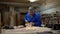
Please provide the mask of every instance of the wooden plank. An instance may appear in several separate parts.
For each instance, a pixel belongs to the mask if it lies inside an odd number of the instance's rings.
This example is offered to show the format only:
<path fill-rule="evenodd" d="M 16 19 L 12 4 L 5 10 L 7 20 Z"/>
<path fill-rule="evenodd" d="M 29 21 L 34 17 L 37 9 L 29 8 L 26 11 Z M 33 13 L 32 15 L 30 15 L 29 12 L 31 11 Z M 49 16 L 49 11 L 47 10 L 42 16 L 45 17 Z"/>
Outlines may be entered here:
<path fill-rule="evenodd" d="M 26 0 L 8 0 L 10 1 L 6 0 L 0 0 L 0 2 L 30 2 Z"/>
<path fill-rule="evenodd" d="M 0 29 L 1 27 L 1 12 L 0 14 Z"/>
<path fill-rule="evenodd" d="M 10 12 L 4 12 L 3 15 L 3 21 L 5 25 L 9 25 L 10 18 L 9 15 L 10 17 L 9 13 Z"/>

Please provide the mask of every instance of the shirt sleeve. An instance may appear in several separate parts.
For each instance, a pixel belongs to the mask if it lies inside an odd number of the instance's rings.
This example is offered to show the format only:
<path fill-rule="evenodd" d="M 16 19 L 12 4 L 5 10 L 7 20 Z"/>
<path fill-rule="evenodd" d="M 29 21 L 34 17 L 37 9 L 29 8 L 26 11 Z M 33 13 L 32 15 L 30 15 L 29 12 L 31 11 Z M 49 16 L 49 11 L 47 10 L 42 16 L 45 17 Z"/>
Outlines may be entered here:
<path fill-rule="evenodd" d="M 26 14 L 25 18 L 24 19 L 25 22 L 29 22 L 29 18 L 28 20 L 29 14 Z"/>
<path fill-rule="evenodd" d="M 24 21 L 27 22 L 28 22 L 27 19 L 27 14 L 24 18 Z"/>
<path fill-rule="evenodd" d="M 42 22 L 42 19 L 40 15 L 37 15 L 36 18 L 36 24 L 37 26 L 41 26 Z"/>

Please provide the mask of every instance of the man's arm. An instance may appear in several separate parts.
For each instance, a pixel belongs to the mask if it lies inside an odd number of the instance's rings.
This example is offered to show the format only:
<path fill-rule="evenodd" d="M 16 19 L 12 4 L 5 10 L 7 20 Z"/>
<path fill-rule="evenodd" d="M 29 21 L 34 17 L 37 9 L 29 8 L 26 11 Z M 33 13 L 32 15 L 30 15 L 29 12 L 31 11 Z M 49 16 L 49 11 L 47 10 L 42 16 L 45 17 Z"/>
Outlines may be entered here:
<path fill-rule="evenodd" d="M 24 19 L 25 23 L 29 23 L 28 20 L 28 15 L 26 15 Z"/>
<path fill-rule="evenodd" d="M 24 25 L 29 26 L 29 25 L 32 26 L 34 25 L 34 23 L 29 21 L 29 17 L 30 16 L 26 15 L 24 21 L 25 19 L 25 23 L 27 24 Z"/>
<path fill-rule="evenodd" d="M 36 18 L 36 24 L 37 26 L 41 26 L 42 22 L 42 19 L 40 15 L 37 15 Z"/>
<path fill-rule="evenodd" d="M 28 15 L 26 15 L 24 19 L 26 27 L 27 26 L 31 25 L 30 24 L 30 22 L 28 20 Z"/>

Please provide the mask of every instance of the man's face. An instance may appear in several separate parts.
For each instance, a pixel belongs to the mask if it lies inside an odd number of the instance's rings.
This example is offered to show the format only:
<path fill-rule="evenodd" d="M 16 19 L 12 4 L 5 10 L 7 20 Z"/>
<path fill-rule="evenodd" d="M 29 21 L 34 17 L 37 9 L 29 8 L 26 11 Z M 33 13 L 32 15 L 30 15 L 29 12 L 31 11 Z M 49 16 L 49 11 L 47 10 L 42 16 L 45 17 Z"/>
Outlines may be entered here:
<path fill-rule="evenodd" d="M 30 15 L 34 15 L 34 10 L 30 10 Z"/>

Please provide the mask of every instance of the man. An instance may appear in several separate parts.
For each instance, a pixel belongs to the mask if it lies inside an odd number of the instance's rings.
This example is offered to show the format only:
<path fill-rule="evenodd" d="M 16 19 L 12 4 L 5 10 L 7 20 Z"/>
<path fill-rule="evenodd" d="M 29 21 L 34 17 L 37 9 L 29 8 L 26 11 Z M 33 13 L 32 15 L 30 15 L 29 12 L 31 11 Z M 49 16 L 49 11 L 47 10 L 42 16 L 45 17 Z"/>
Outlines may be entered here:
<path fill-rule="evenodd" d="M 30 7 L 28 12 L 27 15 L 26 14 L 24 21 L 25 19 L 26 24 L 28 24 L 27 27 L 28 25 L 33 26 L 39 26 L 40 27 L 42 22 L 41 19 L 41 17 L 39 13 L 35 12 L 34 7 Z"/>

